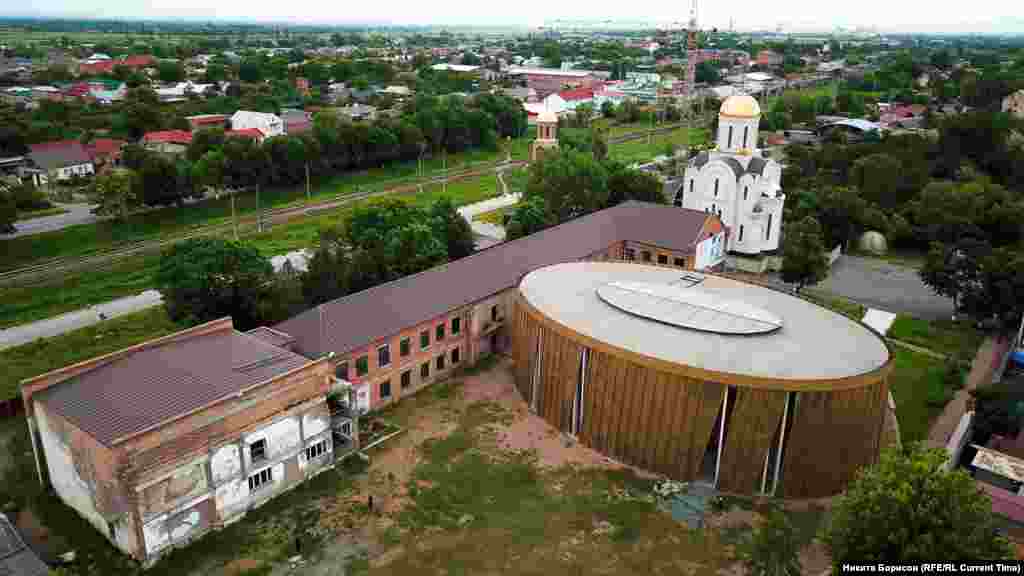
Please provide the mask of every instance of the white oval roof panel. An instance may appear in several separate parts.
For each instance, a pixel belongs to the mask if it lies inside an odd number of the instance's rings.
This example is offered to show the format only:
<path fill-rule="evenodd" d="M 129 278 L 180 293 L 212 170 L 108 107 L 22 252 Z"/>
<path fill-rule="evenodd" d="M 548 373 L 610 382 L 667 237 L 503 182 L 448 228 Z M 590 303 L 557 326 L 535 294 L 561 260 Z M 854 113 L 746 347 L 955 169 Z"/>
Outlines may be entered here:
<path fill-rule="evenodd" d="M 782 327 L 782 320 L 776 315 L 741 301 L 722 298 L 718 295 L 695 288 L 683 288 L 671 285 L 640 282 L 610 282 L 597 287 L 596 292 L 603 301 L 628 313 L 679 327 L 722 334 L 733 334 L 740 335 L 769 333 Z"/>

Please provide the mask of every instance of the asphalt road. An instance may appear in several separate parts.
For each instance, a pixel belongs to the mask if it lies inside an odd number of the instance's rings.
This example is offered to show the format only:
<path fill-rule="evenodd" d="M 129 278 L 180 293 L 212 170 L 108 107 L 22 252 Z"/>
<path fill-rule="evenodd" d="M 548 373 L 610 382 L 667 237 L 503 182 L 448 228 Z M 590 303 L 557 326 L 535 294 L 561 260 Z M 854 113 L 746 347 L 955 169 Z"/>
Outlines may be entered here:
<path fill-rule="evenodd" d="M 67 209 L 66 213 L 15 222 L 16 232 L 10 234 L 0 235 L 0 238 L 13 238 L 58 230 L 74 225 L 90 223 L 97 220 L 97 216 L 91 212 L 95 205 L 89 204 L 77 204 L 55 204 L 55 206 Z"/>
<path fill-rule="evenodd" d="M 825 280 L 813 288 L 849 298 L 867 306 L 894 313 L 905 313 L 925 319 L 949 318 L 953 313 L 952 300 L 936 294 L 920 280 L 915 269 L 872 258 L 841 255 Z"/>

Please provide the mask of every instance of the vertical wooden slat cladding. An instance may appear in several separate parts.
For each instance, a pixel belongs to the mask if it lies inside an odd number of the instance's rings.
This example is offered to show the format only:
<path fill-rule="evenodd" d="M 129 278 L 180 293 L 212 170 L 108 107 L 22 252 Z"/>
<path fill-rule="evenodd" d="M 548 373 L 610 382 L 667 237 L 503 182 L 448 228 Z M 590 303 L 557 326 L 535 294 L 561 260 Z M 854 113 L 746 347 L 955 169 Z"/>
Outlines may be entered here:
<path fill-rule="evenodd" d="M 860 468 L 875 463 L 878 457 L 880 440 L 884 422 L 884 410 L 887 387 L 883 380 L 875 384 L 857 389 L 826 392 L 800 392 L 793 424 L 784 451 L 781 482 L 784 496 L 791 498 L 816 497 L 832 495 L 844 489 Z"/>
<path fill-rule="evenodd" d="M 728 373 L 712 380 L 667 363 L 647 362 L 645 358 L 606 346 L 553 323 L 520 299 L 513 328 L 516 386 L 527 403 L 533 402 L 540 417 L 561 431 L 570 434 L 582 350 L 589 349 L 583 407 L 583 424 L 577 436 L 580 442 L 610 457 L 687 482 L 699 478 L 704 458 L 728 384 L 736 387 L 736 396 L 719 467 L 719 487 L 729 492 L 752 493 L 759 491 L 766 457 L 782 417 L 788 388 L 769 383 L 765 388 Z M 862 386 L 819 391 L 794 385 L 798 406 L 791 411 L 792 428 L 787 432 L 780 475 L 781 495 L 788 497 L 815 497 L 835 494 L 845 488 L 858 469 L 876 461 L 882 436 L 887 395 L 885 372 L 863 375 Z M 534 375 L 537 374 L 536 399 L 532 399 Z"/>
<path fill-rule="evenodd" d="M 725 385 L 715 382 L 696 381 L 688 378 L 676 376 L 672 379 L 677 381 L 683 391 L 684 403 L 682 410 L 675 416 L 680 425 L 681 448 L 678 462 L 679 471 L 675 478 L 688 481 L 698 477 L 706 448 L 710 440 L 715 419 L 720 409 L 726 389 Z"/>
<path fill-rule="evenodd" d="M 761 390 L 739 387 L 729 421 L 720 469 L 719 489 L 730 492 L 753 493 L 760 489 L 764 462 L 783 413 L 786 395 L 786 391 Z"/>

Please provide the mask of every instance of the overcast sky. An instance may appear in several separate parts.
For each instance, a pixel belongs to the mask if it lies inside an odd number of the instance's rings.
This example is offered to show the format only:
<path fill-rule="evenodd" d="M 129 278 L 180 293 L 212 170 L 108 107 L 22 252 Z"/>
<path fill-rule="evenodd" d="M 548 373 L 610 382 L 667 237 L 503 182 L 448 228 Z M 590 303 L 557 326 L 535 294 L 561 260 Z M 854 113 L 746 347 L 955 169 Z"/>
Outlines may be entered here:
<path fill-rule="evenodd" d="M 560 18 L 662 22 L 687 21 L 689 8 L 685 0 L 652 0 L 642 3 L 584 0 L 521 0 L 510 2 L 392 0 L 385 2 L 350 0 L 291 0 L 287 1 L 217 0 L 32 0 L 19 4 L 12 0 L 0 12 L 12 16 L 51 16 L 103 18 L 122 18 L 280 21 L 324 24 L 361 23 L 443 25 L 512 25 L 535 26 Z M 728 28 L 732 19 L 737 30 L 772 29 L 780 25 L 789 31 L 828 30 L 837 27 L 874 27 L 881 31 L 1024 33 L 1024 9 L 1018 0 L 974 0 L 969 3 L 875 0 L 842 1 L 800 0 L 777 0 L 765 2 L 739 1 L 729 2 L 702 0 L 699 15 L 701 27 Z"/>

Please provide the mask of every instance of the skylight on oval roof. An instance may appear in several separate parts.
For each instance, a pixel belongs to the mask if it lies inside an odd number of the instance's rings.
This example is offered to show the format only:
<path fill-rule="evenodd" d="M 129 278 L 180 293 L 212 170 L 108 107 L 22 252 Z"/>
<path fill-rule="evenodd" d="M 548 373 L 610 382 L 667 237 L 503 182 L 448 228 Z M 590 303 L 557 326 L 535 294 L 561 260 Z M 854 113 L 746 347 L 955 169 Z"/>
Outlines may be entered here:
<path fill-rule="evenodd" d="M 714 294 L 695 288 L 681 288 L 677 286 L 639 282 L 611 282 L 597 287 L 597 294 L 605 302 L 628 313 L 680 327 L 723 334 L 758 334 L 771 332 L 782 327 L 782 319 L 769 312 L 741 301 L 722 298 Z"/>

